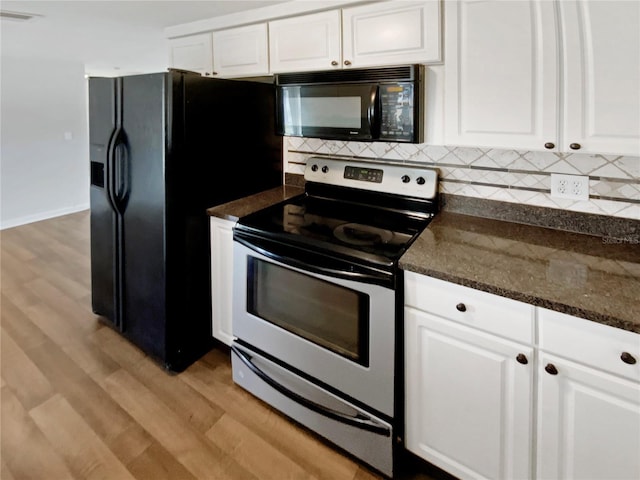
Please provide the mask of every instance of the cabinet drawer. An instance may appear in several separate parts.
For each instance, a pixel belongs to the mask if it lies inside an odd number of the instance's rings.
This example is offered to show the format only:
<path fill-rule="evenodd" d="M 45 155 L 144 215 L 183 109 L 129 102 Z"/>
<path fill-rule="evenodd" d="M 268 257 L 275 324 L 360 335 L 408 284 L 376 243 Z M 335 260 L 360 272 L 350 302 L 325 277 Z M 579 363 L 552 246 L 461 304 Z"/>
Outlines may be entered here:
<path fill-rule="evenodd" d="M 640 338 L 639 334 L 553 311 L 539 308 L 538 318 L 539 326 L 539 345 L 540 349 L 599 369 L 640 382 Z"/>
<path fill-rule="evenodd" d="M 405 304 L 424 311 L 510 339 L 526 343 L 533 343 L 534 319 L 535 307 L 531 305 L 426 276 L 410 272 L 405 272 Z"/>

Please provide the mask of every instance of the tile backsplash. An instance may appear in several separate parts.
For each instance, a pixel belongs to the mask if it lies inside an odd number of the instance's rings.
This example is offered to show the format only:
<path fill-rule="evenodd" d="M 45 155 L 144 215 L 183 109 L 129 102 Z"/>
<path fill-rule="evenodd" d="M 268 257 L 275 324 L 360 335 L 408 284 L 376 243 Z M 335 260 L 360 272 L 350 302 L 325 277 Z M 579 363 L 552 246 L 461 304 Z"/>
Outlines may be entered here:
<path fill-rule="evenodd" d="M 303 174 L 308 156 L 323 155 L 391 163 L 417 164 L 438 169 L 440 174 L 440 192 L 450 194 L 537 206 L 640 220 L 640 157 L 611 155 L 522 151 L 469 147 L 437 146 L 422 144 L 376 143 L 332 141 L 310 138 L 284 137 L 285 169 L 286 173 Z M 581 201 L 550 197 L 551 173 L 556 173 L 589 176 L 589 200 Z"/>

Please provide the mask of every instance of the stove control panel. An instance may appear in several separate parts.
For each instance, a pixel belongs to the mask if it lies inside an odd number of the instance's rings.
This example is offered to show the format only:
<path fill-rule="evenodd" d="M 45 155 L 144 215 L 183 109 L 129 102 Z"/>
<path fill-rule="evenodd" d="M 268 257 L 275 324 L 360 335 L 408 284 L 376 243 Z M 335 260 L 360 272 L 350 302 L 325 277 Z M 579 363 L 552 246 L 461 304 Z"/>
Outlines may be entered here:
<path fill-rule="evenodd" d="M 350 179 L 378 183 L 382 183 L 383 175 L 383 170 L 378 168 L 358 167 L 348 165 L 344 167 L 344 179 Z"/>
<path fill-rule="evenodd" d="M 355 161 L 318 157 L 310 157 L 307 162 L 305 173 L 305 180 L 319 183 L 356 188 L 386 193 L 429 199 L 434 198 L 437 194 L 438 173 L 435 169 L 384 163 Z"/>

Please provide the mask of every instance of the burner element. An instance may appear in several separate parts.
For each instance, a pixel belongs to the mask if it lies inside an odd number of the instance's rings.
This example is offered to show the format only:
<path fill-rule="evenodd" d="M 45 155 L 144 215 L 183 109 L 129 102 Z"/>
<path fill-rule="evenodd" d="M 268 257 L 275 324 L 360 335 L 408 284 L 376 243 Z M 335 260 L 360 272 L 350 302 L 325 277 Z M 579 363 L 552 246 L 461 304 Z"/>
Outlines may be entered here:
<path fill-rule="evenodd" d="M 353 245 L 358 245 L 362 246 L 367 245 L 372 245 L 385 244 L 389 242 L 393 239 L 394 235 L 391 231 L 357 223 L 345 223 L 336 227 L 333 232 L 336 238 L 346 243 Z"/>

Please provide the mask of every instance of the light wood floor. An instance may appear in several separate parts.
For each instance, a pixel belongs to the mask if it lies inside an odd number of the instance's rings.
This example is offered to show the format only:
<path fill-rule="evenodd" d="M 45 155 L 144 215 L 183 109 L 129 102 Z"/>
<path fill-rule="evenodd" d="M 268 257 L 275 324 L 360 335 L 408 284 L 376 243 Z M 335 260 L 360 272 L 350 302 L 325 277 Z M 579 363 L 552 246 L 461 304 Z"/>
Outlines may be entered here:
<path fill-rule="evenodd" d="M 328 445 L 232 383 L 228 349 L 222 346 L 213 350 L 181 374 L 169 374 L 99 320 L 91 310 L 89 248 L 89 215 L 87 211 L 1 231 L 1 238 L 1 470 L 1 479 L 138 479 L 142 480 L 235 479 L 302 479 L 361 480 L 381 478 L 366 467 Z M 403 478 L 430 479 L 421 463 L 402 473 Z"/>

